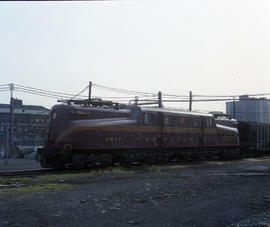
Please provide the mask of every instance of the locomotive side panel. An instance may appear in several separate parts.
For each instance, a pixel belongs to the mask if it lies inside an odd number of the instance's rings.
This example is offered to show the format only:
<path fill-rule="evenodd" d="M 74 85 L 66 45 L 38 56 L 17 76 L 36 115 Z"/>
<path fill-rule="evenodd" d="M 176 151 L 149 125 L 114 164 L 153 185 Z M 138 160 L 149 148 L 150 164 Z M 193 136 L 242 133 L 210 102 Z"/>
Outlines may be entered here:
<path fill-rule="evenodd" d="M 193 148 L 191 147 L 198 148 L 200 145 L 201 138 L 202 136 L 201 121 L 200 117 L 196 116 L 191 116 L 187 115 L 179 114 L 164 113 L 163 122 L 163 147 L 166 148 L 170 149 L 175 148 Z"/>
<path fill-rule="evenodd" d="M 120 149 L 118 150 L 127 149 L 150 148 L 157 147 L 157 142 L 159 131 L 157 127 L 152 127 L 151 129 L 148 127 L 144 127 L 140 125 L 131 124 L 129 125 L 120 125 L 112 127 L 102 127 L 98 128 L 79 131 L 71 133 L 58 143 L 58 146 L 63 147 L 65 143 L 70 143 L 73 150 L 83 150 L 87 151 L 96 150 L 103 150 Z"/>

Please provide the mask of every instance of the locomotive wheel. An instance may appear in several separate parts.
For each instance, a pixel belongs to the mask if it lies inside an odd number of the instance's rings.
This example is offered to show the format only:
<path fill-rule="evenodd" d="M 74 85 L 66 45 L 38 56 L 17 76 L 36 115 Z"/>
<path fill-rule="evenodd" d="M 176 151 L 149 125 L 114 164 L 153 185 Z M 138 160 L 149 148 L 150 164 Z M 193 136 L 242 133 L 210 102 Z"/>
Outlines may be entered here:
<path fill-rule="evenodd" d="M 104 154 L 100 156 L 102 165 L 106 166 L 110 166 L 112 164 L 113 160 L 113 156 L 110 154 Z"/>
<path fill-rule="evenodd" d="M 57 161 L 56 164 L 56 168 L 57 170 L 61 170 L 65 168 L 65 163 L 63 159 L 61 159 Z"/>
<path fill-rule="evenodd" d="M 46 158 L 43 156 L 41 156 L 41 158 L 40 162 L 42 167 L 44 168 L 48 167 L 46 165 Z"/>
<path fill-rule="evenodd" d="M 85 160 L 83 155 L 75 155 L 73 158 L 73 162 L 74 166 L 76 169 L 80 169 L 84 168 L 85 164 Z"/>

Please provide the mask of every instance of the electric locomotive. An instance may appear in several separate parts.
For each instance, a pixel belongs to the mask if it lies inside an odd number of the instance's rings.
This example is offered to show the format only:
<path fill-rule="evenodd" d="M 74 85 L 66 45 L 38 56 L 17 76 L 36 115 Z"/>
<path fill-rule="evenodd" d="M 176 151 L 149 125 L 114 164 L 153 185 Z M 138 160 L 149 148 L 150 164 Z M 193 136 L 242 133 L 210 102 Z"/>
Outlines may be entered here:
<path fill-rule="evenodd" d="M 219 124 L 217 124 L 212 114 L 204 114 L 193 112 L 187 112 L 163 108 L 143 107 L 135 105 L 120 105 L 110 102 L 105 102 L 100 100 L 89 103 L 81 101 L 75 103 L 84 105 L 61 104 L 53 106 L 51 110 L 48 140 L 45 148 L 39 150 L 38 154 L 42 167 L 63 168 L 70 166 L 78 168 L 99 164 L 111 164 L 115 162 L 122 162 L 126 163 L 133 162 L 167 161 L 173 158 L 183 158 L 183 159 L 218 156 L 230 156 L 235 153 L 239 145 L 239 137 L 237 128 Z"/>

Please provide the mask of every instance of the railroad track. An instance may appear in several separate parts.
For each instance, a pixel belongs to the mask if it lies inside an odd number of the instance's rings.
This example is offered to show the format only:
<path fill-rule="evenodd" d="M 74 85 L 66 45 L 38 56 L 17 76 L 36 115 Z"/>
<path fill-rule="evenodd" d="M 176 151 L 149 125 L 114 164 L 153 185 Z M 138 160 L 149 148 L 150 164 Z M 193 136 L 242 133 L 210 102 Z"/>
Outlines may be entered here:
<path fill-rule="evenodd" d="M 3 177 L 9 177 L 30 176 L 40 175 L 51 174 L 64 174 L 81 173 L 85 173 L 99 170 L 106 169 L 108 166 L 106 167 L 92 167 L 81 169 L 65 169 L 61 170 L 49 169 L 27 170 L 22 171 L 18 171 L 0 172 L 0 178 Z M 170 163 L 186 165 L 191 163 L 194 164 L 202 163 L 202 161 L 212 161 L 210 160 L 191 160 L 187 162 L 188 161 L 179 160 L 175 160 L 168 163 L 145 163 L 127 164 L 114 166 L 110 166 L 111 167 L 116 167 L 118 166 L 123 168 L 126 170 L 130 170 L 138 172 L 139 171 L 145 171 L 148 167 L 155 166 L 162 167 L 168 165 L 170 165 Z M 242 160 L 245 158 L 240 158 L 242 159 L 230 159 L 228 160 L 230 161 L 235 160 Z M 260 157 L 262 158 L 266 157 L 270 157 L 265 155 L 266 156 L 262 156 L 254 157 L 252 158 L 256 158 Z M 229 161 L 227 160 L 224 160 L 216 159 L 216 161 Z"/>
<path fill-rule="evenodd" d="M 61 174 L 76 173 L 84 171 L 82 170 L 61 170 L 45 169 L 38 169 L 40 170 L 35 170 L 19 171 L 1 172 L 0 173 L 0 177 L 11 177 L 28 176 L 42 175 L 47 174 Z"/>
<path fill-rule="evenodd" d="M 3 177 L 11 177 L 30 176 L 40 175 L 51 174 L 69 174 L 84 173 L 88 173 L 94 171 L 101 170 L 105 170 L 109 167 L 117 168 L 116 167 L 118 166 L 108 166 L 106 167 L 92 167 L 81 169 L 65 169 L 63 170 L 47 169 L 30 170 L 16 171 L 0 172 L 0 178 Z M 137 164 L 135 165 L 119 165 L 119 167 L 121 167 L 128 171 L 128 170 L 137 171 L 145 171 L 145 165 Z M 151 166 L 151 164 L 148 164 L 148 166 Z"/>
<path fill-rule="evenodd" d="M 28 176 L 42 175 L 49 174 L 69 174 L 84 173 L 88 173 L 92 171 L 103 170 L 101 169 L 106 169 L 106 167 L 92 167 L 92 168 L 74 169 L 61 169 L 63 170 L 48 169 L 28 170 L 16 171 L 0 172 L 0 178 L 3 177 L 11 177 Z M 133 167 L 127 166 L 126 166 L 125 169 L 129 169 Z"/>

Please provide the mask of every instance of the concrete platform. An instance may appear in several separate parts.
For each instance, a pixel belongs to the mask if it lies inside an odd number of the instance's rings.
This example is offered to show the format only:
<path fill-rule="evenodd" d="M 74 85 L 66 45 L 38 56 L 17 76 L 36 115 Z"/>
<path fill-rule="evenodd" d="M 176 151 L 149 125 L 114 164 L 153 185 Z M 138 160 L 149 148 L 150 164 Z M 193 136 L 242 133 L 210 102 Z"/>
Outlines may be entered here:
<path fill-rule="evenodd" d="M 42 169 L 40 165 L 40 163 L 35 160 L 31 159 L 8 159 L 8 162 L 6 166 L 5 163 L 5 159 L 0 159 L 0 172 L 20 171 L 21 171 Z"/>

